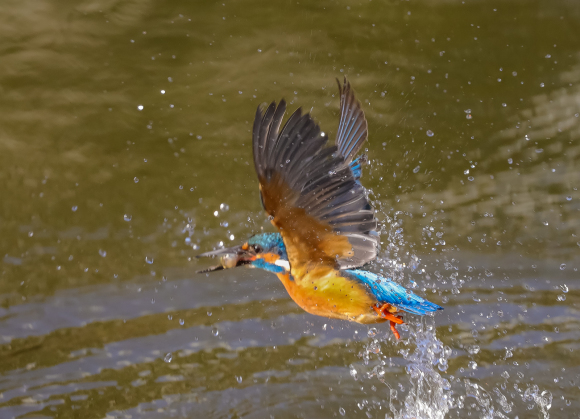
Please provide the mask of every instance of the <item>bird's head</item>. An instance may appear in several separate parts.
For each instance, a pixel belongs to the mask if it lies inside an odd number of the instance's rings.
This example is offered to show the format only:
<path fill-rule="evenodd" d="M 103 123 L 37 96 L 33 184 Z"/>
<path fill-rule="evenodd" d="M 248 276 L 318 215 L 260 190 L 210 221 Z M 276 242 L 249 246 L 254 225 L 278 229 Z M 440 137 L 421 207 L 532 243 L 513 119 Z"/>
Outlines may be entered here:
<path fill-rule="evenodd" d="M 241 245 L 229 248 L 220 249 L 204 253 L 197 256 L 198 258 L 205 257 L 220 257 L 220 265 L 214 266 L 197 272 L 203 273 L 243 266 L 264 269 L 274 273 L 287 273 L 290 269 L 287 253 L 281 235 L 277 233 L 264 233 L 253 236 Z"/>

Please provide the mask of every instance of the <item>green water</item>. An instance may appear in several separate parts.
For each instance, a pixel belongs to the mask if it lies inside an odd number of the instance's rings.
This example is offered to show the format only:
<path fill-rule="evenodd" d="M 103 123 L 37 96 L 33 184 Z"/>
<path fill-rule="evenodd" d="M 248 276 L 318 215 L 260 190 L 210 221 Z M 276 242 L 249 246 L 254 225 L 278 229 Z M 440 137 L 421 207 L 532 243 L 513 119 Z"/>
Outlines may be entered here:
<path fill-rule="evenodd" d="M 430 406 L 409 366 L 421 366 L 448 383 L 441 392 L 451 403 L 446 417 L 566 418 L 577 417 L 580 407 L 580 331 L 578 287 L 580 252 L 580 5 L 575 1 L 362 1 L 358 2 L 158 1 L 8 1 L 0 7 L 0 418 L 262 418 L 393 417 L 409 394 Z M 381 358 L 369 353 L 369 327 L 314 317 L 302 312 L 289 298 L 276 278 L 263 272 L 239 269 L 206 276 L 193 273 L 207 265 L 193 256 L 220 245 L 236 244 L 255 232 L 271 229 L 262 211 L 251 156 L 251 126 L 257 105 L 281 98 L 312 113 L 332 139 L 339 121 L 336 79 L 347 75 L 369 119 L 369 164 L 362 177 L 383 223 L 381 257 L 372 268 L 383 270 L 446 309 L 422 325 L 436 333 L 425 337 L 413 321 L 402 342 L 380 339 Z M 450 347 L 441 368 L 414 346 L 421 341 Z M 552 395 L 551 407 L 542 414 L 540 395 L 544 390 Z M 384 377 L 364 376 L 383 359 Z M 489 396 L 477 396 L 472 384 L 480 386 Z M 349 371 L 351 363 L 358 372 L 356 381 Z M 426 417 L 439 417 L 436 407 Z"/>

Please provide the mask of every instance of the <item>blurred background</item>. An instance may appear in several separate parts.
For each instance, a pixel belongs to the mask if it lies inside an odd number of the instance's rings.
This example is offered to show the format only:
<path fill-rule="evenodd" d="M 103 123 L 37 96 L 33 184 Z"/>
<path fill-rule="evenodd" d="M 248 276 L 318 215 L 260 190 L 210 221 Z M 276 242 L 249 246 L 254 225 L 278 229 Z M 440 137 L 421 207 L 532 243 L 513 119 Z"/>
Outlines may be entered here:
<path fill-rule="evenodd" d="M 576 0 L 445 1 L 197 1 L 109 0 L 49 1 L 7 0 L 0 10 L 0 418 L 463 418 L 580 418 L 580 331 L 578 287 L 580 252 L 580 6 Z M 251 126 L 257 105 L 282 98 L 312 114 L 332 139 L 338 123 L 337 78 L 348 76 L 362 103 L 369 123 L 368 164 L 362 177 L 382 223 L 380 259 L 370 266 L 446 308 L 433 318 L 410 320 L 397 343 L 383 325 L 375 328 L 310 316 L 289 299 L 278 279 L 264 272 L 239 269 L 208 275 L 194 274 L 208 263 L 194 259 L 200 251 L 237 244 L 256 232 L 272 230 L 261 209 L 251 155 Z"/>

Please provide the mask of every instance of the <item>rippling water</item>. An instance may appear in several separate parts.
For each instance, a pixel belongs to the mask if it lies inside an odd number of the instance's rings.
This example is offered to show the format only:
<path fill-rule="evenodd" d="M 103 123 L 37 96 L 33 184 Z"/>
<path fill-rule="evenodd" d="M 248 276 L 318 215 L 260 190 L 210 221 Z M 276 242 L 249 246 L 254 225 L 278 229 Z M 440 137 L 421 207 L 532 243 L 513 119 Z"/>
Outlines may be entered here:
<path fill-rule="evenodd" d="M 576 1 L 429 1 L 211 2 L 87 1 L 5 2 L 0 7 L 0 188 L 2 199 L 0 210 L 0 417 L 119 418 L 466 418 L 580 418 L 580 332 L 578 286 L 580 255 L 580 11 Z M 257 104 L 282 98 L 311 112 L 332 139 L 338 120 L 336 77 L 348 76 L 363 103 L 369 121 L 371 162 L 362 177 L 382 223 L 380 256 L 373 267 L 446 308 L 434 317 L 411 319 L 396 342 L 387 330 L 310 316 L 295 306 L 276 278 L 263 272 L 238 269 L 205 276 L 193 273 L 203 265 L 193 257 L 202 250 L 237 242 L 270 226 L 261 210 L 251 159 L 250 128 Z"/>

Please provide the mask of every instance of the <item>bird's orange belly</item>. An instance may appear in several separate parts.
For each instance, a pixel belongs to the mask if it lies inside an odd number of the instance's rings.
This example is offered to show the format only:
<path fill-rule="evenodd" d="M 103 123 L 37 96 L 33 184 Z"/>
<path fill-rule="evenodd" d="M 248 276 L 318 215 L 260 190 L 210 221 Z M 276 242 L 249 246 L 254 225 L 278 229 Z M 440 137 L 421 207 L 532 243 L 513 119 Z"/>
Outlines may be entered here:
<path fill-rule="evenodd" d="M 343 319 L 363 323 L 379 323 L 387 320 L 378 316 L 372 308 L 378 302 L 363 287 L 349 279 L 334 275 L 333 272 L 321 272 L 317 276 L 315 271 L 300 280 L 291 280 L 289 274 L 277 274 L 290 296 L 302 309 L 311 314 L 325 317 Z"/>

